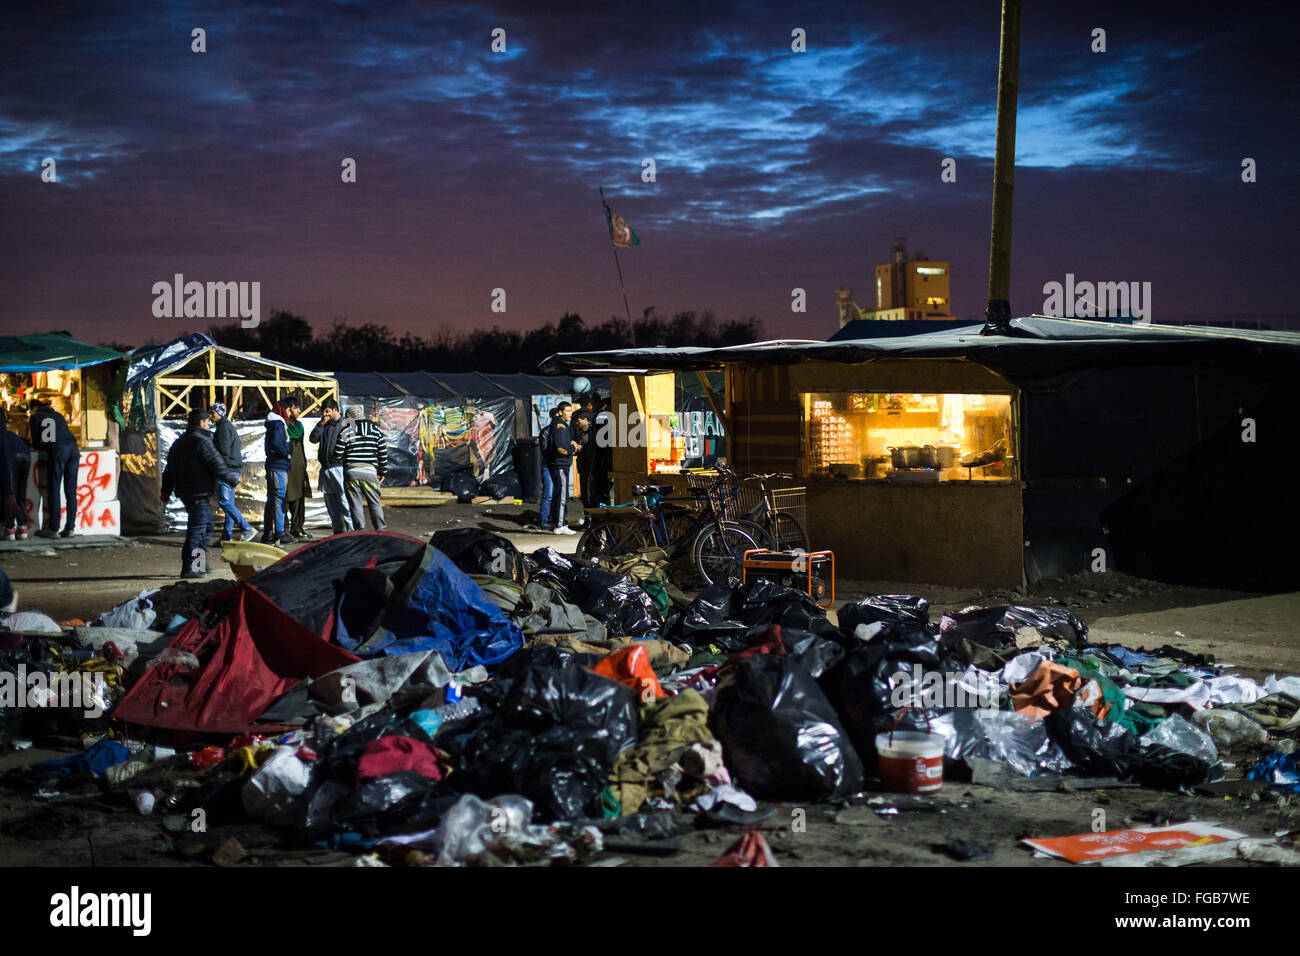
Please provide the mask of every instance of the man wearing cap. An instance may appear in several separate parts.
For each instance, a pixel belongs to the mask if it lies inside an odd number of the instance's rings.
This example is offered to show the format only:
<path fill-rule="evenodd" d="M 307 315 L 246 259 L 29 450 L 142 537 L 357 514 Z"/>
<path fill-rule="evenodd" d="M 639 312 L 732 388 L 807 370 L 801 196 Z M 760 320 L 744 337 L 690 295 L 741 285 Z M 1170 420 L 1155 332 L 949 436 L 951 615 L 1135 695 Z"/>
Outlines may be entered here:
<path fill-rule="evenodd" d="M 211 418 L 214 423 L 212 431 L 214 448 L 229 470 L 239 475 L 242 467 L 242 451 L 237 429 L 229 420 L 227 404 L 215 402 L 210 409 Z M 240 541 L 251 541 L 258 534 L 236 506 L 234 496 L 237 484 L 230 484 L 221 477 L 217 479 L 218 500 L 224 515 L 224 522 L 220 541 L 232 540 L 234 527 L 238 526 L 241 533 Z"/>

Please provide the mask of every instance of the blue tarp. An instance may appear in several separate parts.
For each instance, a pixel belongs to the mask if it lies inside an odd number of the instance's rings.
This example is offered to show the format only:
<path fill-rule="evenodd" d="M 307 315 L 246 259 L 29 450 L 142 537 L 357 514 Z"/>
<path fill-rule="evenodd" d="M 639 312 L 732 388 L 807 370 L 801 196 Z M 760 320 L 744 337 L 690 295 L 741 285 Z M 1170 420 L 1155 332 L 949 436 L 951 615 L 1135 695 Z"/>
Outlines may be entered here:
<path fill-rule="evenodd" d="M 429 545 L 393 578 L 396 587 L 386 607 L 381 627 L 356 653 L 364 656 L 401 654 L 429 650 L 437 650 L 450 670 L 457 672 L 479 664 L 491 669 L 522 648 L 524 641 L 521 630 L 507 619 L 499 607 L 484 596 L 480 588 L 443 553 Z M 347 639 L 340 633 L 340 643 Z"/>

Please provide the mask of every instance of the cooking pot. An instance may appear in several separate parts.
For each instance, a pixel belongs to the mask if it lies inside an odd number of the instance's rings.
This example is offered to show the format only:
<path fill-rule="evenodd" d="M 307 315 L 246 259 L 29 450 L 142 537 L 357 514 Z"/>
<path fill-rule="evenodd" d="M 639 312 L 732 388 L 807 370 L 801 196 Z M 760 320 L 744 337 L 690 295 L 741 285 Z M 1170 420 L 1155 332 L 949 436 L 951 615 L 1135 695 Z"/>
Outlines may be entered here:
<path fill-rule="evenodd" d="M 956 466 L 960 455 L 960 450 L 958 445 L 939 445 L 934 448 L 936 448 L 937 467 L 941 469 L 949 469 Z"/>
<path fill-rule="evenodd" d="M 893 469 L 913 469 L 927 467 L 923 463 L 923 448 L 915 445 L 905 445 L 896 447 L 890 447 L 892 465 Z"/>

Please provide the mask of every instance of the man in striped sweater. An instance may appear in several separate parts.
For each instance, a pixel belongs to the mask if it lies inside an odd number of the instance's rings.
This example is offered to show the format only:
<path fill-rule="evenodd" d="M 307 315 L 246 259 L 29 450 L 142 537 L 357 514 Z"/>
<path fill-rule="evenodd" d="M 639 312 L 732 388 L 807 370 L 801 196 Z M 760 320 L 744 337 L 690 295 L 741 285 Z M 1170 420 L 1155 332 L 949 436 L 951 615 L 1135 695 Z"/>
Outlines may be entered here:
<path fill-rule="evenodd" d="M 386 443 L 378 424 L 364 417 L 361 407 L 353 404 L 346 409 L 344 426 L 337 439 L 337 453 L 343 460 L 345 490 L 355 530 L 363 530 L 365 526 L 364 513 L 368 509 L 373 530 L 386 530 L 379 487 L 386 473 L 387 461 Z"/>

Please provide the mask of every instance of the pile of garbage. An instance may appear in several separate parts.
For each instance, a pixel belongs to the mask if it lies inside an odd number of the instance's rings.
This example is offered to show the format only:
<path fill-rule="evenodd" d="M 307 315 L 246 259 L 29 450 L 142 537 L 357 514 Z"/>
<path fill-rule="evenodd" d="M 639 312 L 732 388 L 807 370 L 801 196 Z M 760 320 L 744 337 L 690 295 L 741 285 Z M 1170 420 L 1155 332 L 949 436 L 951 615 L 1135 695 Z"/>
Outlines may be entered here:
<path fill-rule="evenodd" d="M 36 674 L 77 687 L 76 710 L 56 696 L 31 707 L 0 694 L 0 750 L 56 741 L 81 746 L 72 756 L 8 772 L 0 782 L 45 796 L 88 788 L 169 820 L 200 811 L 211 821 L 259 821 L 304 844 L 353 851 L 365 862 L 406 865 L 536 865 L 586 862 L 613 841 L 670 842 L 684 810 L 700 824 L 756 824 L 772 814 L 759 801 L 830 802 L 879 787 L 899 734 L 931 746 L 944 777 L 999 784 L 1015 778 L 1083 777 L 1177 790 L 1224 778 L 1223 751 L 1253 747 L 1258 756 L 1243 772 L 1300 793 L 1294 741 L 1300 729 L 1300 677 L 1269 678 L 1262 686 L 1169 646 L 1149 651 L 1090 643 L 1086 624 L 1060 607 L 973 607 L 933 620 L 924 597 L 880 594 L 843 606 L 833 619 L 805 593 L 764 580 L 709 588 L 692 599 L 671 590 L 655 565 L 604 567 L 544 549 L 524 556 L 506 539 L 475 528 L 438 532 L 428 543 L 399 534 L 358 532 L 323 539 L 208 597 L 200 612 L 159 621 L 157 607 L 175 607 L 166 593 L 145 592 L 90 625 L 0 632 L 0 671 Z M 753 830 L 720 858 L 719 865 L 772 865 L 763 837 Z"/>

